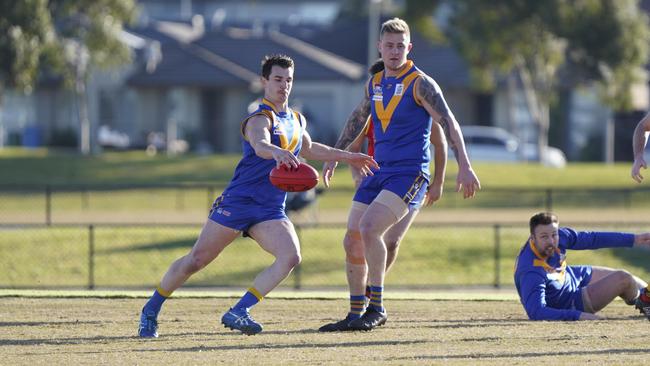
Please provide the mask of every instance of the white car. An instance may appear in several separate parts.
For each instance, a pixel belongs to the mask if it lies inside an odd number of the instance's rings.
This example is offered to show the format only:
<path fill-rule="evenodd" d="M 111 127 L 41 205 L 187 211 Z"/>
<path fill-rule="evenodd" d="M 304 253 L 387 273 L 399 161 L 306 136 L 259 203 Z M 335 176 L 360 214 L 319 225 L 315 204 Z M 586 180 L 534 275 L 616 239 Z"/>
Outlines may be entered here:
<path fill-rule="evenodd" d="M 507 131 L 499 127 L 483 126 L 461 126 L 461 130 L 463 134 L 468 154 L 472 161 L 491 161 L 506 162 L 539 161 L 537 157 L 538 153 L 537 146 L 529 143 L 521 144 L 517 138 Z M 542 162 L 545 165 L 560 168 L 566 166 L 566 157 L 562 151 L 554 147 L 546 146 L 545 153 Z"/>
<path fill-rule="evenodd" d="M 105 125 L 99 126 L 98 135 L 98 142 L 100 146 L 107 148 L 125 149 L 130 146 L 130 140 L 128 135 L 124 133 L 114 130 L 109 127 Z"/>

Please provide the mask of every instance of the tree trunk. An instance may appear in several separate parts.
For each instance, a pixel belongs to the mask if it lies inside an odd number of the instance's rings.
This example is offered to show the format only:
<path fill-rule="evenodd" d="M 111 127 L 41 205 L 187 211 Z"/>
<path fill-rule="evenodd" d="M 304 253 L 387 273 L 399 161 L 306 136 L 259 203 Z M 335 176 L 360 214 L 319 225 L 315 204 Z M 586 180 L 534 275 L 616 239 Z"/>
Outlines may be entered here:
<path fill-rule="evenodd" d="M 3 96 L 4 90 L 3 84 L 4 83 L 0 82 L 0 149 L 4 148 L 5 144 L 5 134 L 4 125 L 2 117 Z"/>
<path fill-rule="evenodd" d="M 544 159 L 548 142 L 549 116 L 549 107 L 548 102 L 541 98 L 535 89 L 528 69 L 521 62 L 517 68 L 517 69 L 521 79 L 526 102 L 532 118 L 538 128 L 537 145 L 537 161 L 542 162 Z"/>
<path fill-rule="evenodd" d="M 90 155 L 90 123 L 88 115 L 88 110 L 85 81 L 82 77 L 77 80 L 76 93 L 78 112 L 78 117 L 80 125 L 80 153 L 83 155 Z"/>

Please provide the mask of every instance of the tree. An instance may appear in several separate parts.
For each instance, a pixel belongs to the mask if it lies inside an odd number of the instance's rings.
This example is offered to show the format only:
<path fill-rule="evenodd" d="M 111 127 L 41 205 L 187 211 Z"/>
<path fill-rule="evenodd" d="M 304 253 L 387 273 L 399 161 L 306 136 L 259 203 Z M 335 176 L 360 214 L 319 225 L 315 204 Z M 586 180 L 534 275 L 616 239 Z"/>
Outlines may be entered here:
<path fill-rule="evenodd" d="M 95 65 L 101 67 L 113 66 L 129 60 L 129 49 L 118 39 L 124 23 L 132 20 L 135 12 L 134 0 L 22 0 L 13 2 L 5 1 L 0 2 L 0 106 L 1 108 L 3 91 L 7 86 L 29 93 L 34 87 L 39 77 L 45 70 L 62 76 L 66 86 L 74 86 L 80 101 L 80 122 L 88 124 L 85 112 L 85 82 L 88 71 L 87 65 Z M 87 125 L 81 127 L 85 135 L 82 140 L 89 141 L 89 130 Z M 83 152 L 88 153 L 88 144 L 81 143 Z"/>
<path fill-rule="evenodd" d="M 535 1 L 517 0 L 498 0 L 487 2 L 479 0 L 459 0 L 450 3 L 453 9 L 450 21 L 449 38 L 469 63 L 475 85 L 483 90 L 493 88 L 497 79 L 508 75 L 516 77 L 523 87 L 525 98 L 533 119 L 539 128 L 538 141 L 540 159 L 546 146 L 549 126 L 549 104 L 558 85 L 571 88 L 588 83 L 595 83 L 601 87 L 603 100 L 616 110 L 630 107 L 630 86 L 638 80 L 647 61 L 650 36 L 647 18 L 638 8 L 638 0 L 539 0 Z"/>
<path fill-rule="evenodd" d="M 410 26 L 420 34 L 434 43 L 444 42 L 445 38 L 439 27 L 435 22 L 432 16 L 440 4 L 442 0 L 406 0 L 404 7 L 404 12 L 403 16 Z"/>

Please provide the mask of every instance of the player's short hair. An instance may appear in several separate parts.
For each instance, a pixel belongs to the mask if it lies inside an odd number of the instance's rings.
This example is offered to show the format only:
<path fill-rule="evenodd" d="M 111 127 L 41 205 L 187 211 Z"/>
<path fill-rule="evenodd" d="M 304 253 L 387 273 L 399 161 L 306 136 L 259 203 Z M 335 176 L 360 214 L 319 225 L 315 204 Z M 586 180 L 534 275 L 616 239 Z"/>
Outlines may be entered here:
<path fill-rule="evenodd" d="M 384 70 L 385 67 L 382 59 L 378 59 L 369 67 L 368 71 L 370 75 L 373 75 Z"/>
<path fill-rule="evenodd" d="M 380 37 L 384 35 L 384 33 L 395 33 L 400 34 L 402 33 L 408 35 L 410 38 L 410 30 L 408 24 L 403 20 L 396 17 L 386 21 L 382 24 L 380 33 Z"/>
<path fill-rule="evenodd" d="M 547 225 L 559 222 L 557 215 L 550 212 L 541 212 L 532 216 L 529 221 L 530 233 L 533 234 L 536 227 L 540 225 Z"/>
<path fill-rule="evenodd" d="M 261 62 L 262 66 L 262 76 L 266 79 L 268 79 L 270 75 L 272 67 L 275 65 L 286 69 L 290 68 L 294 68 L 294 62 L 289 56 L 281 54 L 276 54 L 272 55 L 266 55 Z"/>

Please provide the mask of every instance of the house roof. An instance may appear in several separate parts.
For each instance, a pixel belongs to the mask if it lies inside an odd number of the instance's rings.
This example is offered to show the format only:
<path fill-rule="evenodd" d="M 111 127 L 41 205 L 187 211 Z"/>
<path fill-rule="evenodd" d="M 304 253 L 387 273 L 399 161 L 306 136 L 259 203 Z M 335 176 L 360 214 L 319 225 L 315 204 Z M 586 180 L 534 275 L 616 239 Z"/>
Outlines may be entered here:
<path fill-rule="evenodd" d="M 195 32 L 190 26 L 180 24 L 176 26 L 167 22 L 162 23 L 158 22 L 141 30 L 135 29 L 134 32 L 143 37 L 161 42 L 162 60 L 153 72 L 147 72 L 144 66 L 139 68 L 129 79 L 129 84 L 136 86 L 161 86 L 184 85 L 218 87 L 223 87 L 236 85 L 254 87 L 258 83 L 260 63 L 264 55 L 275 53 L 288 54 L 296 63 L 295 77 L 301 80 L 340 80 L 354 81 L 365 78 L 365 66 L 278 31 L 267 31 L 259 32 L 248 29 L 230 27 L 219 30 L 207 32 L 194 40 Z"/>
<path fill-rule="evenodd" d="M 412 29 L 411 40 L 413 48 L 409 56 L 420 69 L 432 77 L 440 84 L 446 86 L 469 86 L 469 72 L 467 64 L 453 48 L 442 44 L 434 45 Z M 344 22 L 333 25 L 327 30 L 304 39 L 318 47 L 346 57 L 361 64 L 366 64 L 368 55 L 367 45 L 368 41 L 368 20 L 364 21 L 354 21 Z"/>
<path fill-rule="evenodd" d="M 298 80 L 357 80 L 365 76 L 364 66 L 347 60 L 337 55 L 318 48 L 308 43 L 276 31 L 266 31 L 260 34 L 248 29 L 238 28 L 229 28 L 223 31 L 208 33 L 202 38 L 195 42 L 195 44 L 232 61 L 259 75 L 260 63 L 264 56 L 270 54 L 285 54 L 293 58 L 296 64 L 295 75 Z"/>
<path fill-rule="evenodd" d="M 139 67 L 137 71 L 127 80 L 130 85 L 143 87 L 166 86 L 200 86 L 204 87 L 219 86 L 246 85 L 247 81 L 241 79 L 202 57 L 199 57 L 186 46 L 175 42 L 165 42 L 161 44 L 162 59 L 153 72 L 148 72 L 144 66 Z"/>

